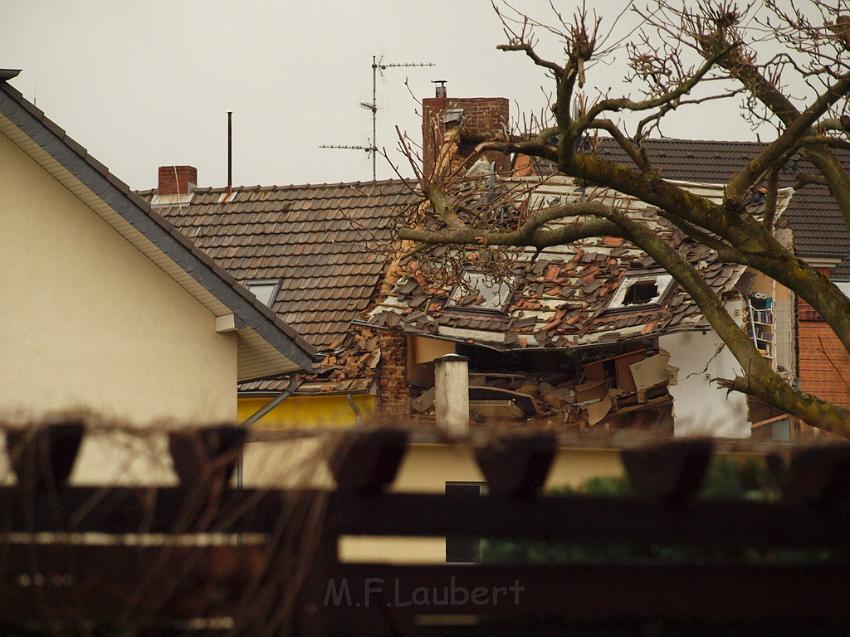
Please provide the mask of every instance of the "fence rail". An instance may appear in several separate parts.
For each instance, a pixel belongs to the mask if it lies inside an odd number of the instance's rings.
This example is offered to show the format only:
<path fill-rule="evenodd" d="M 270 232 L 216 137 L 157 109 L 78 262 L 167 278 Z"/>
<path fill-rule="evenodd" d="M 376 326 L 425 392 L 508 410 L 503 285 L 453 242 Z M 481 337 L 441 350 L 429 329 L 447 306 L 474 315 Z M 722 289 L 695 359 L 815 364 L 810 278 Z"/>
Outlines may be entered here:
<path fill-rule="evenodd" d="M 108 626 L 142 618 L 151 629 L 219 626 L 220 631 L 251 634 L 251 619 L 275 607 L 275 599 L 298 599 L 284 622 L 299 635 L 486 634 L 586 634 L 594 629 L 640 634 L 647 626 L 688 626 L 689 634 L 719 626 L 762 629 L 777 634 L 847 634 L 850 624 L 850 453 L 845 445 L 800 449 L 786 467 L 771 459 L 784 487 L 779 501 L 714 501 L 695 498 L 713 450 L 706 441 L 685 441 L 623 452 L 623 461 L 636 495 L 621 498 L 540 494 L 555 451 L 553 437 L 524 435 L 493 441 L 476 454 L 491 490 L 481 497 L 389 492 L 408 440 L 399 429 L 351 433 L 330 456 L 329 465 L 338 483 L 336 491 L 233 489 L 227 486 L 234 457 L 233 437 L 201 433 L 191 442 L 171 442 L 181 484 L 171 488 L 69 487 L 51 463 L 59 436 L 48 428 L 10 447 L 19 484 L 0 488 L 0 623 L 6 626 Z M 461 536 L 558 543 L 594 548 L 639 547 L 638 551 L 585 563 L 353 564 L 339 561 L 338 538 L 349 535 L 427 537 Z M 676 559 L 658 560 L 640 552 L 647 547 L 676 548 Z M 296 570 L 287 541 L 310 547 Z M 789 550 L 808 552 L 792 562 L 782 557 Z M 196 444 L 204 460 L 185 450 Z M 305 523 L 318 511 L 318 526 Z"/>

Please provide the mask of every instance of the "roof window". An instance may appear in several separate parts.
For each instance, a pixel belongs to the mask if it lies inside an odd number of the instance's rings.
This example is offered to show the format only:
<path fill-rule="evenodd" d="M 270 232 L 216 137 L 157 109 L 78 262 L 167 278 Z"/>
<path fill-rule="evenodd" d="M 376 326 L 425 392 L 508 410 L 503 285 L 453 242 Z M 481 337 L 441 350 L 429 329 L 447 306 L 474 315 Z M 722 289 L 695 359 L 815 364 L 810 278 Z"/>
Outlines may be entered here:
<path fill-rule="evenodd" d="M 246 283 L 246 287 L 255 295 L 258 300 L 270 308 L 276 298 L 281 283 L 280 280 L 255 280 Z"/>
<path fill-rule="evenodd" d="M 455 286 L 448 300 L 447 307 L 453 308 L 494 311 L 501 312 L 505 309 L 512 295 L 511 288 L 507 282 L 492 277 L 481 272 L 465 270 L 462 275 L 463 283 Z"/>
<path fill-rule="evenodd" d="M 668 274 L 655 274 L 627 275 L 621 283 L 607 309 L 628 309 L 634 307 L 640 307 L 659 304 L 672 284 L 672 276 Z"/>

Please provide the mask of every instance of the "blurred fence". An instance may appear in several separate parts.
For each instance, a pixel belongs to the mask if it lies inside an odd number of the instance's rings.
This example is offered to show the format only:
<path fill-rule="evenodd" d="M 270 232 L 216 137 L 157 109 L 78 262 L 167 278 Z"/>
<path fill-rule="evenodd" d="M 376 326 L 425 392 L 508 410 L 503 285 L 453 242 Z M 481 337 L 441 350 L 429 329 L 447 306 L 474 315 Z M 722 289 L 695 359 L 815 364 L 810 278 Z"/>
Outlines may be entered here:
<path fill-rule="evenodd" d="M 168 631 L 226 634 L 369 635 L 424 634 L 707 634 L 760 630 L 768 634 L 848 634 L 850 621 L 850 450 L 844 445 L 810 447 L 793 454 L 789 463 L 768 459 L 783 490 L 776 500 L 709 501 L 695 497 L 714 451 L 709 441 L 681 441 L 621 452 L 634 494 L 623 498 L 539 494 L 555 453 L 555 438 L 541 434 L 496 438 L 475 452 L 488 486 L 481 496 L 388 492 L 408 443 L 404 430 L 357 431 L 346 434 L 328 457 L 337 490 L 233 489 L 229 478 L 245 434 L 230 427 L 172 434 L 169 447 L 180 484 L 169 488 L 72 487 L 65 484 L 83 428 L 73 423 L 28 430 L 7 439 L 17 485 L 0 488 L 0 623 L 5 632 L 18 629 L 65 634 L 163 634 Z M 516 563 L 408 564 L 397 554 L 391 563 L 344 563 L 337 549 L 341 536 L 485 538 L 583 547 L 589 559 Z"/>

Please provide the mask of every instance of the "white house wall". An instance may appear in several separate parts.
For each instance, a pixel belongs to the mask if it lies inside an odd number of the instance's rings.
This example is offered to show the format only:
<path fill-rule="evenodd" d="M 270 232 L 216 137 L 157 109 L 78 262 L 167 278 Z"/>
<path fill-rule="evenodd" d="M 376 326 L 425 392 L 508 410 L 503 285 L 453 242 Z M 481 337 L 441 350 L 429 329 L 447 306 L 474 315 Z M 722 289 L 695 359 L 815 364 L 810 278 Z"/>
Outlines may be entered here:
<path fill-rule="evenodd" d="M 673 373 L 674 379 L 668 388 L 673 400 L 674 436 L 702 436 L 748 438 L 751 432 L 746 396 L 738 392 L 729 392 L 709 380 L 719 378 L 731 379 L 741 374 L 742 368 L 714 330 L 690 331 L 661 336 L 659 340 L 659 347 L 670 354 L 669 366 L 674 369 Z M 740 322 L 743 316 L 743 301 L 736 301 L 726 305 L 728 311 Z"/>

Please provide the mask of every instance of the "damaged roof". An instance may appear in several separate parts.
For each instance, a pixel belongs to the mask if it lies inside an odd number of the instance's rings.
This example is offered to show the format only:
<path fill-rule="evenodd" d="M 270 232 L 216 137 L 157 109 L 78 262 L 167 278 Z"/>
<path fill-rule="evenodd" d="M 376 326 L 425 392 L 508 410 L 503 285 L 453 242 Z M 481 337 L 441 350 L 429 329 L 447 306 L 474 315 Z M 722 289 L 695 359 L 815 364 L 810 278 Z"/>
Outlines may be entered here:
<path fill-rule="evenodd" d="M 231 194 L 221 188 L 195 188 L 188 204 L 156 206 L 156 210 L 243 285 L 256 280 L 280 280 L 280 288 L 270 306 L 278 318 L 290 324 L 318 350 L 338 348 L 347 334 L 352 319 L 367 309 L 384 274 L 387 256 L 380 248 L 391 240 L 392 221 L 400 208 L 410 205 L 416 198 L 400 179 L 374 182 L 234 188 Z M 154 199 L 156 190 L 138 193 L 147 200 Z"/>
<path fill-rule="evenodd" d="M 191 294 L 216 317 L 231 318 L 237 335 L 238 380 L 248 380 L 312 368 L 314 348 L 251 294 L 170 223 L 91 155 L 39 109 L 7 82 L 19 73 L 14 70 L 0 70 L 0 133 L 9 137 L 13 142 Z"/>
<path fill-rule="evenodd" d="M 626 277 L 637 274 L 646 279 L 665 275 L 644 252 L 619 237 L 599 237 L 537 252 L 531 249 L 521 250 L 514 266 L 515 280 L 509 302 L 504 311 L 486 311 L 476 307 L 475 294 L 453 293 L 457 286 L 439 284 L 423 274 L 421 264 L 415 260 L 404 263 L 404 273 L 390 295 L 373 309 L 362 323 L 373 327 L 453 340 L 471 342 L 498 349 L 539 348 L 578 348 L 690 329 L 700 329 L 708 325 L 698 307 L 683 290 L 672 284 L 665 293 L 660 278 L 658 285 L 662 297 L 654 302 L 612 308 L 612 302 Z M 601 195 L 597 191 L 593 198 L 608 197 L 621 203 L 628 200 L 631 218 L 640 218 L 650 225 L 696 267 L 720 297 L 734 289 L 747 267 L 722 263 L 714 251 L 686 237 L 657 215 L 653 208 L 617 193 Z M 555 176 L 547 179 L 532 196 L 577 201 L 587 196 L 567 177 Z M 722 187 L 690 184 L 689 189 L 718 200 L 722 195 Z M 790 190 L 782 189 L 777 208 L 780 213 L 788 203 Z M 467 270 L 475 271 L 477 252 L 467 251 Z M 463 297 L 460 303 L 450 303 L 459 296 Z"/>

